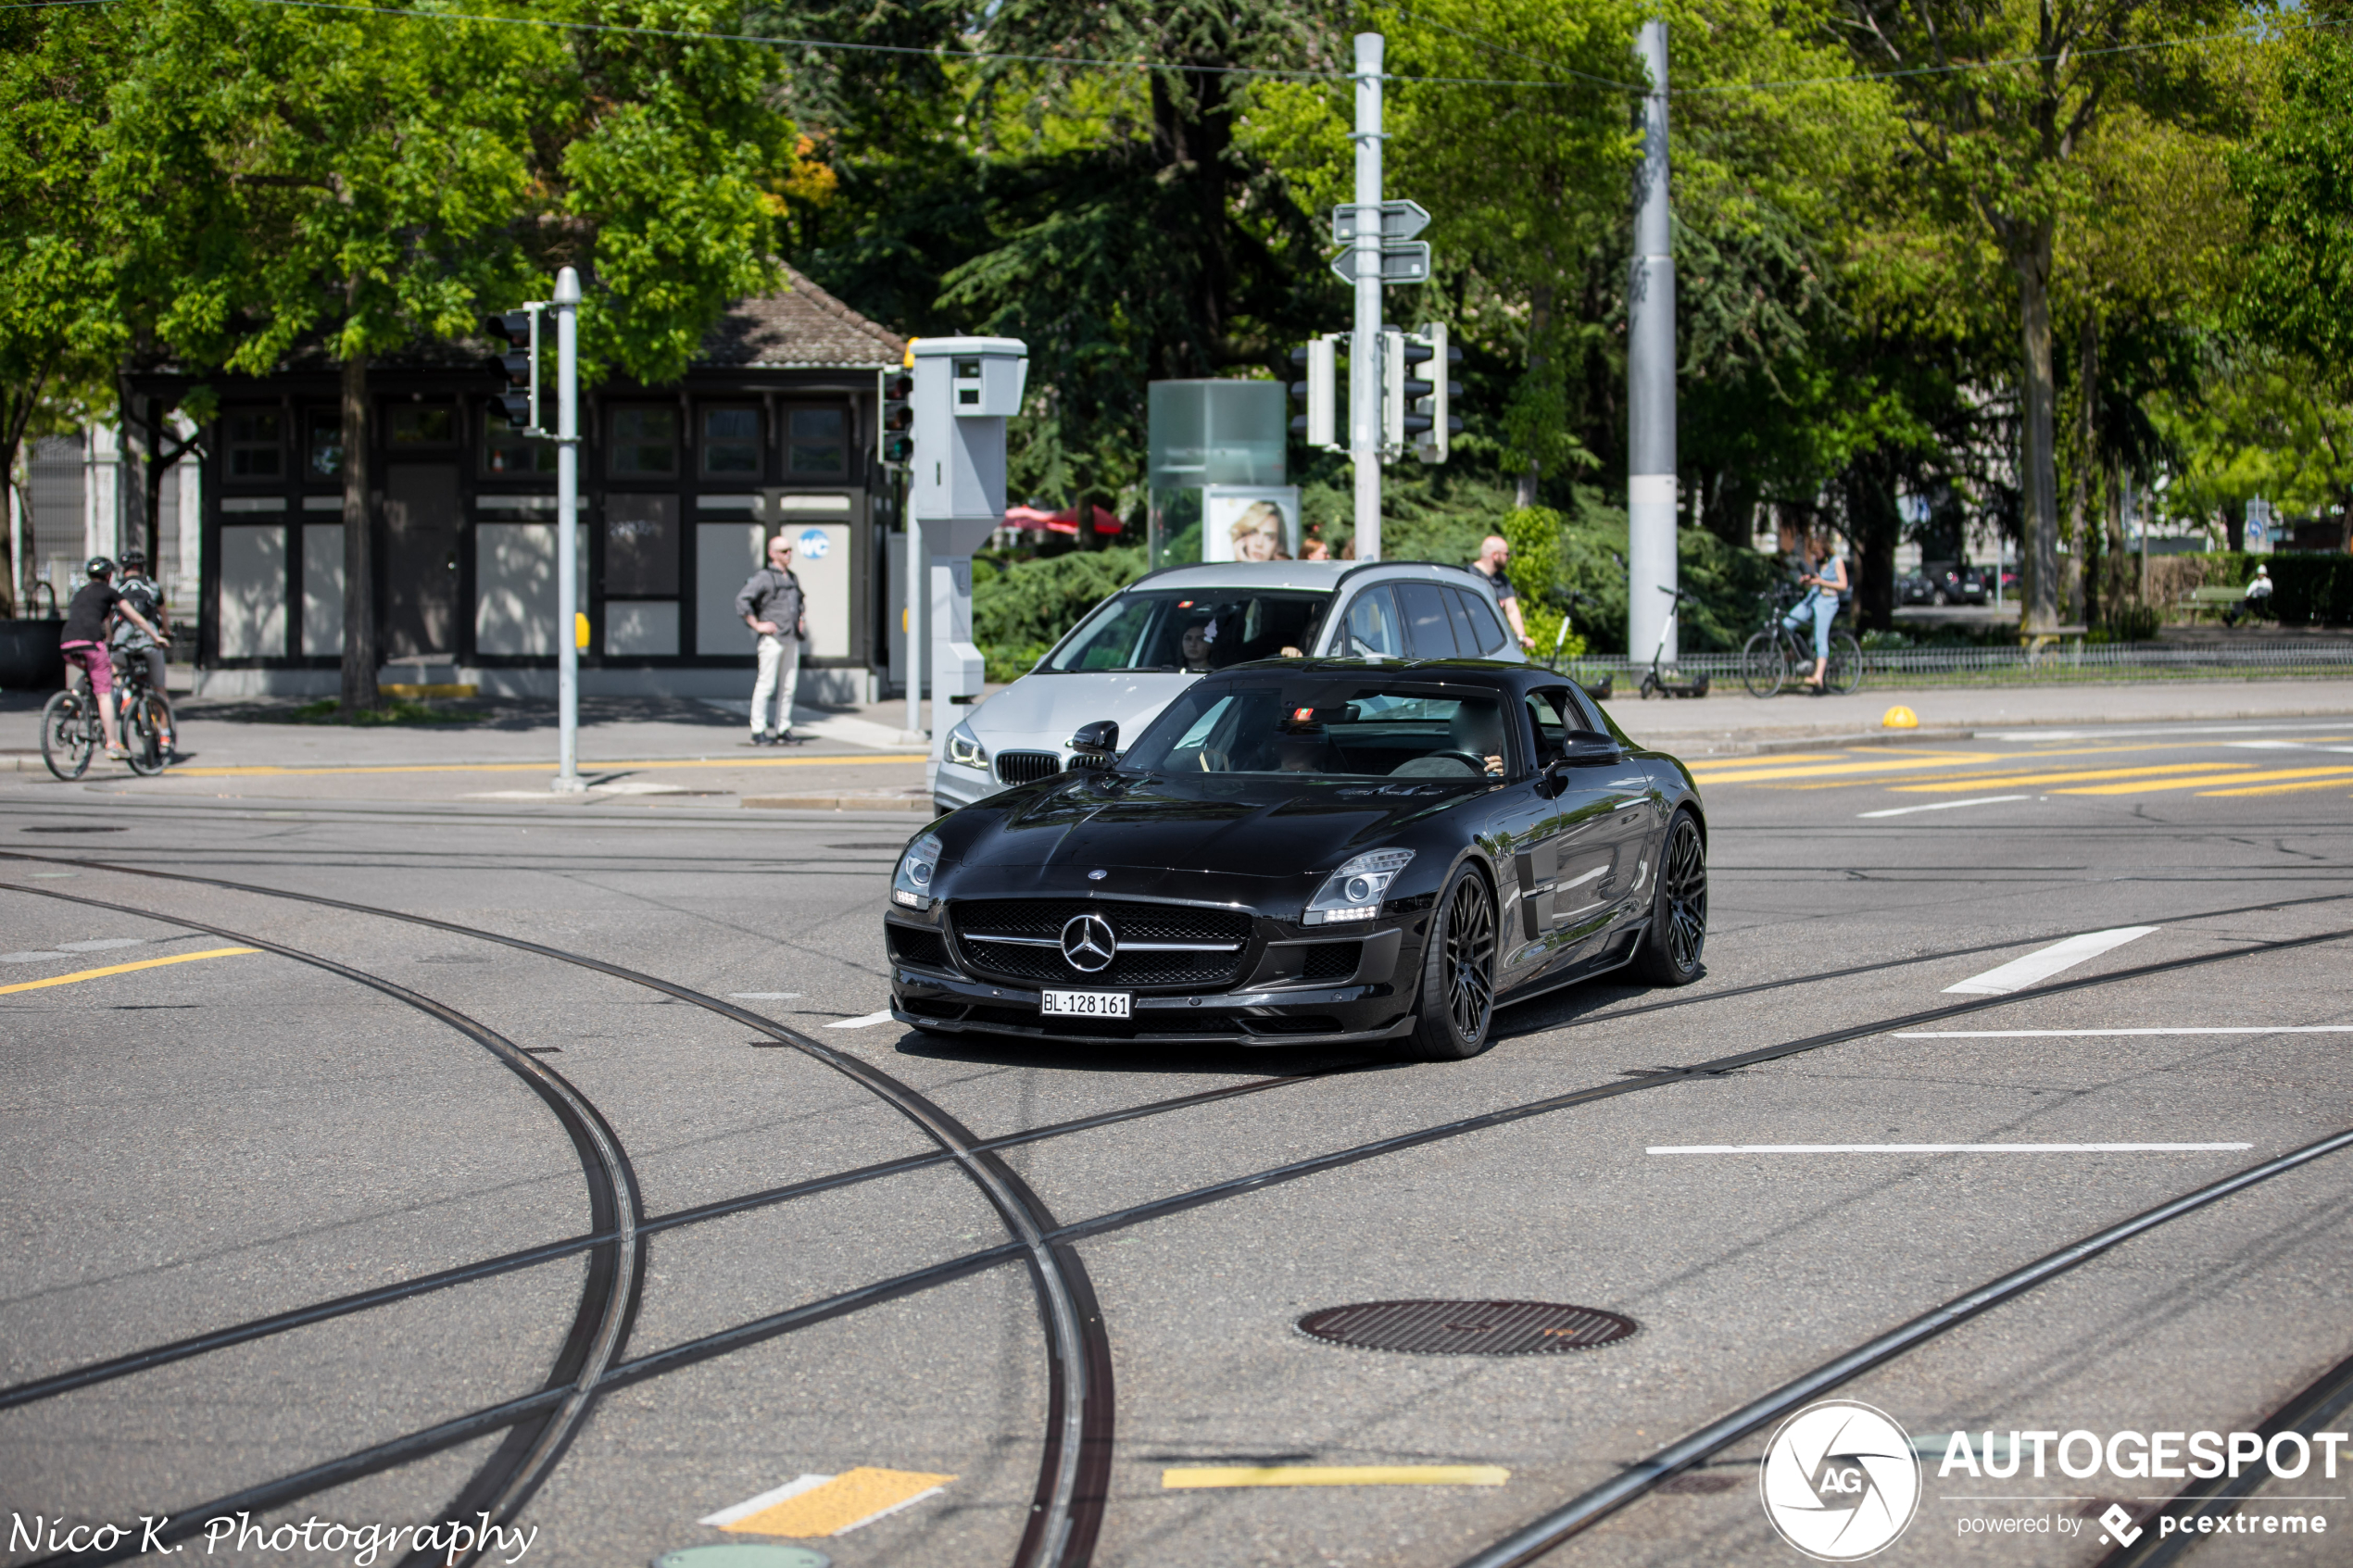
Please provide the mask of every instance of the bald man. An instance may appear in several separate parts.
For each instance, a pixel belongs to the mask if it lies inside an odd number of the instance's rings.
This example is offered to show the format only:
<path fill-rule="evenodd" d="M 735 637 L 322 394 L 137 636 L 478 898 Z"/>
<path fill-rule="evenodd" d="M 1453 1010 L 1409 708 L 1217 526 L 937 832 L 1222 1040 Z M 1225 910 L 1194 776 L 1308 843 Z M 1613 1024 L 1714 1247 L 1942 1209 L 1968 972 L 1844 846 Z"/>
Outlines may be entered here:
<path fill-rule="evenodd" d="M 1505 574 L 1510 548 L 1506 539 L 1491 534 L 1482 541 L 1479 557 L 1472 568 L 1489 580 L 1491 591 L 1511 629 L 1525 649 L 1533 649 L 1532 639 L 1528 635 L 1514 589 Z"/>

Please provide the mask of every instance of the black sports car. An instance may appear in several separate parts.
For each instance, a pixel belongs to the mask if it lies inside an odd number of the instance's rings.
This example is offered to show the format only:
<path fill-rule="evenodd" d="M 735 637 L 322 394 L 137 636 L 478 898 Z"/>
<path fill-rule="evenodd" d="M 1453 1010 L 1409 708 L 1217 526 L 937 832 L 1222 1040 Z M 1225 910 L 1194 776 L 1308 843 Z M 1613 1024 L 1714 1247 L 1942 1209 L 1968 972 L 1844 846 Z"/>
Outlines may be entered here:
<path fill-rule="evenodd" d="M 958 809 L 917 835 L 898 862 L 886 923 L 896 1019 L 923 1030 L 1082 1041 L 1296 1045 L 1397 1040 L 1426 1060 L 1466 1059 L 1487 1047 L 1494 1006 L 1629 964 L 1647 982 L 1681 985 L 1699 975 L 1706 914 L 1705 828 L 1696 787 L 1680 761 L 1633 746 L 1574 683 L 1546 670 L 1483 661 L 1343 660 L 1242 664 L 1202 679 L 1164 710 L 1124 752 L 1109 722 L 1081 729 L 1073 770 Z"/>

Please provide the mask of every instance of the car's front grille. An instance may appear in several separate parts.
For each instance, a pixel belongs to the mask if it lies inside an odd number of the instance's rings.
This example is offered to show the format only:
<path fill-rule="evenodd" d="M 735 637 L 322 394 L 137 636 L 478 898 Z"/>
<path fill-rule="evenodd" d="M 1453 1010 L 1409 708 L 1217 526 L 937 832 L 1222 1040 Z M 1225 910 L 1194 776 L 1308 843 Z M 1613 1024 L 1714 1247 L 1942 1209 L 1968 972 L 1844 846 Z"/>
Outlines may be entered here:
<path fill-rule="evenodd" d="M 995 775 L 999 783 L 1010 785 L 1027 784 L 1053 776 L 1065 769 L 1060 754 L 1053 752 L 1014 750 L 998 753 L 995 762 Z"/>
<path fill-rule="evenodd" d="M 1353 975 L 1358 965 L 1361 942 L 1340 942 L 1318 944 L 1306 948 L 1302 973 L 1303 979 L 1312 982 L 1338 983 Z"/>
<path fill-rule="evenodd" d="M 967 971 L 1011 981 L 1087 987 L 1221 987 L 1236 981 L 1247 952 L 1252 922 L 1247 911 L 1076 898 L 951 901 L 948 908 L 959 951 Z M 1102 916 L 1116 937 L 1117 952 L 1109 966 L 1088 972 L 1066 962 L 1059 945 L 1062 930 L 1073 919 L 1087 912 Z M 1138 949 L 1130 944 L 1199 944 L 1162 950 Z"/>
<path fill-rule="evenodd" d="M 887 922 L 886 929 L 890 956 L 895 961 L 940 968 L 946 967 L 948 962 L 944 940 L 938 933 L 899 924 Z"/>
<path fill-rule="evenodd" d="M 1044 1018 L 1032 1010 L 979 1005 L 972 1007 L 965 1016 L 965 1022 L 1037 1031 L 1050 1036 L 1133 1038 L 1142 1035 L 1225 1034 L 1237 1032 L 1231 1017 L 1184 1012 L 1149 1015 L 1126 1020 L 1097 1019 Z"/>

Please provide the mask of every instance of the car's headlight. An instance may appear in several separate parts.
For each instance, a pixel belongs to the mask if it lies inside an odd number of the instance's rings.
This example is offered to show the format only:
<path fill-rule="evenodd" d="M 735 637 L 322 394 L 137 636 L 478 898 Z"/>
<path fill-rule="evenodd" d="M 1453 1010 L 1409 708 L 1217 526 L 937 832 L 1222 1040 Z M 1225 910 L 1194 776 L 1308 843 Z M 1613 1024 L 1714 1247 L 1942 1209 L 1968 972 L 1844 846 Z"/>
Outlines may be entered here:
<path fill-rule="evenodd" d="M 957 765 L 985 769 L 988 762 L 988 753 L 967 721 L 957 723 L 946 739 L 945 751 L 947 760 Z"/>
<path fill-rule="evenodd" d="M 1313 924 L 1368 920 L 1377 916 L 1384 891 L 1414 858 L 1414 850 L 1386 849 L 1368 852 L 1353 859 L 1332 873 L 1305 909 L 1302 923 Z"/>
<path fill-rule="evenodd" d="M 933 900 L 932 886 L 943 846 L 937 834 L 925 834 L 904 852 L 894 873 L 892 897 L 894 902 L 921 910 L 928 910 Z"/>

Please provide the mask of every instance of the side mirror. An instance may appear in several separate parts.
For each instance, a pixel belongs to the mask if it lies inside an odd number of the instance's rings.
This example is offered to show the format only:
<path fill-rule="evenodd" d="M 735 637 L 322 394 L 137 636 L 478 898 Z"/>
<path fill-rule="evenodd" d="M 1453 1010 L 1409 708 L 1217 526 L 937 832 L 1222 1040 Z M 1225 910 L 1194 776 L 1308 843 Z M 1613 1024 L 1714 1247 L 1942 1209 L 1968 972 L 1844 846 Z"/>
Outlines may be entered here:
<path fill-rule="evenodd" d="M 1622 759 L 1623 755 L 1613 737 L 1598 732 L 1575 732 L 1568 736 L 1560 765 L 1569 768 L 1617 763 Z"/>
<path fill-rule="evenodd" d="M 1108 767 L 1117 756 L 1119 734 L 1117 722 L 1111 721 L 1097 721 L 1080 727 L 1073 735 L 1068 743 L 1074 753 L 1072 767 L 1081 769 L 1101 769 Z"/>

